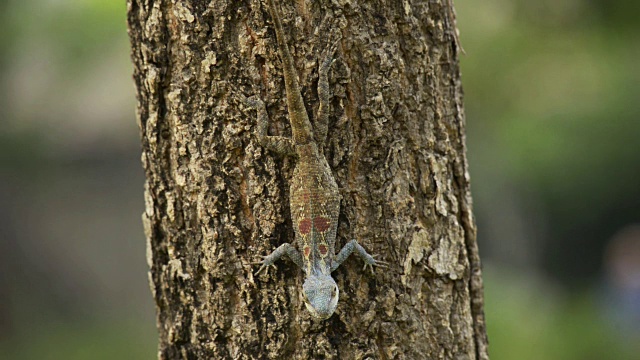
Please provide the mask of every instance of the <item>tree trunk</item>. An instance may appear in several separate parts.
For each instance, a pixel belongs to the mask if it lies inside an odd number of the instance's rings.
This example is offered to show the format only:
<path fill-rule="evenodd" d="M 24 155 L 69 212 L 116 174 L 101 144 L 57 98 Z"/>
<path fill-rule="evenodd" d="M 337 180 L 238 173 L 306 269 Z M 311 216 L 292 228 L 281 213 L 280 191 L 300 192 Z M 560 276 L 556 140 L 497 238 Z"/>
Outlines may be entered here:
<path fill-rule="evenodd" d="M 137 115 L 142 135 L 142 162 L 146 172 L 144 226 L 147 239 L 150 285 L 156 303 L 160 359 L 488 359 L 483 310 L 482 284 L 465 155 L 465 132 L 454 13 L 450 0 L 433 1 L 397 0 L 279 0 L 284 26 L 299 75 L 303 96 L 312 121 L 317 110 L 317 62 L 333 30 L 343 34 L 331 72 L 332 107 L 327 142 L 322 145 L 342 194 L 337 243 L 338 248 L 354 237 L 371 253 L 390 264 L 389 269 L 377 268 L 374 274 L 362 270 L 363 260 L 352 256 L 334 273 L 341 295 L 336 313 L 326 321 L 314 321 L 303 304 L 301 289 L 303 274 L 291 261 L 283 259 L 267 274 L 256 275 L 256 262 L 279 245 L 294 238 L 288 203 L 288 184 L 295 160 L 279 157 L 259 146 L 256 134 L 256 113 L 244 107 L 241 97 L 257 95 L 265 101 L 270 115 L 270 135 L 291 136 L 286 110 L 281 61 L 277 51 L 272 19 L 261 0 L 175 1 L 128 0 L 128 20 L 138 101 Z"/>

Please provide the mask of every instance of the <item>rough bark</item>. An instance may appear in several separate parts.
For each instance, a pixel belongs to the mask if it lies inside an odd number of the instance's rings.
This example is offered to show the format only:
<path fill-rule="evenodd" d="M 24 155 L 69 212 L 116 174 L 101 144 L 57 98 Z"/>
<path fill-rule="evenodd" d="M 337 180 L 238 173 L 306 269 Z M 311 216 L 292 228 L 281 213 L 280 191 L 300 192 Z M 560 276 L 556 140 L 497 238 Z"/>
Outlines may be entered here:
<path fill-rule="evenodd" d="M 288 206 L 288 185 L 293 163 L 260 148 L 256 135 L 256 114 L 243 107 L 240 97 L 258 94 L 267 105 L 271 120 L 270 134 L 290 136 L 281 68 L 273 27 L 265 4 L 258 0 L 178 1 L 128 0 L 128 20 L 138 100 L 137 114 L 142 136 L 142 162 L 146 172 L 144 226 L 147 239 L 150 286 L 156 303 L 160 359 L 488 359 L 483 312 L 482 285 L 465 154 L 464 118 L 454 15 L 450 1 L 280 0 L 284 25 L 312 121 L 317 108 L 317 62 L 333 27 L 343 34 L 331 73 L 332 107 L 328 138 L 324 150 L 341 191 L 342 201 L 337 247 L 355 237 L 368 250 L 391 264 L 388 270 L 377 269 L 375 275 L 362 271 L 362 261 L 354 256 L 333 274 L 342 293 L 336 314 L 324 322 L 313 321 L 304 306 L 301 295 L 302 272 L 289 261 L 279 261 L 277 270 L 256 277 L 253 263 L 293 236 Z"/>

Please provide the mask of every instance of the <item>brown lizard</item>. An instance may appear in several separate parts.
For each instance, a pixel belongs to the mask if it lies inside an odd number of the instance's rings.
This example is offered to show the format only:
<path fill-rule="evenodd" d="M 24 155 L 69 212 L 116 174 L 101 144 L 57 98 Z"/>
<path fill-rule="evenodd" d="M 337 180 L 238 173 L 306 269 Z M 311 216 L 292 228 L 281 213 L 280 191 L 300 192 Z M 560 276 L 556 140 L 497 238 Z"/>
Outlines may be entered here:
<path fill-rule="evenodd" d="M 264 103 L 258 98 L 254 96 L 246 102 L 258 112 L 257 136 L 262 146 L 278 153 L 297 156 L 297 163 L 290 184 L 290 207 L 296 241 L 301 249 L 301 253 L 290 243 L 282 244 L 262 261 L 258 273 L 286 254 L 296 264 L 303 269 L 306 277 L 303 286 L 303 291 L 306 307 L 316 319 L 327 319 L 335 312 L 340 291 L 331 275 L 354 251 L 365 261 L 365 267 L 385 264 L 373 258 L 355 239 L 350 241 L 335 255 L 335 244 L 341 197 L 335 180 L 321 148 L 327 137 L 330 97 L 328 74 L 338 42 L 330 46 L 320 65 L 318 85 L 319 106 L 317 118 L 312 126 L 304 105 L 292 57 L 285 39 L 280 17 L 272 0 L 268 0 L 269 9 L 274 23 L 280 56 L 282 59 L 288 110 L 292 131 L 292 138 L 267 135 L 268 116 Z"/>

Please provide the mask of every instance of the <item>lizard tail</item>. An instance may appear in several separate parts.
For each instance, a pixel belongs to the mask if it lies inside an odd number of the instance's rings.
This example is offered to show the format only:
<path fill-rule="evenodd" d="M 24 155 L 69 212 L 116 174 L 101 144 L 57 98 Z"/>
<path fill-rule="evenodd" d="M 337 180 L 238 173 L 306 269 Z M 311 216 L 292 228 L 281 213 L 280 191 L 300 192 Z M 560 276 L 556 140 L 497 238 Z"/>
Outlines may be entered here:
<path fill-rule="evenodd" d="M 309 120 L 300 91 L 300 87 L 297 78 L 297 72 L 294 66 L 293 59 L 286 42 L 280 16 L 277 10 L 273 0 L 267 0 L 269 8 L 275 27 L 279 51 L 283 64 L 284 70 L 285 86 L 287 97 L 287 104 L 292 128 L 292 132 L 294 143 L 301 145 L 314 141 L 312 126 Z"/>

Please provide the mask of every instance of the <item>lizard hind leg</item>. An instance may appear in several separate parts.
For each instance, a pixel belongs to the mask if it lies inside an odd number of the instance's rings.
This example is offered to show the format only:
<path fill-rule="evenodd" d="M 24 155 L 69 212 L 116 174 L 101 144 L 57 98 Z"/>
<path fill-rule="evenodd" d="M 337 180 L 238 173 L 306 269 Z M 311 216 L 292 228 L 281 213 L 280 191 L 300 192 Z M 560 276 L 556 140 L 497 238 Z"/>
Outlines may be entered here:
<path fill-rule="evenodd" d="M 329 86 L 329 73 L 331 66 L 335 60 L 334 56 L 342 36 L 338 34 L 337 38 L 330 45 L 322 54 L 318 72 L 318 88 L 319 106 L 316 120 L 314 123 L 314 133 L 316 137 L 316 142 L 322 147 L 326 139 L 328 131 L 328 121 L 330 106 L 331 92 Z"/>
<path fill-rule="evenodd" d="M 257 137 L 260 144 L 264 147 L 280 155 L 295 155 L 295 148 L 292 139 L 290 138 L 279 136 L 268 136 L 268 127 L 269 119 L 265 104 L 259 97 L 255 95 L 244 100 L 245 104 L 251 108 L 256 109 L 258 114 L 257 125 Z"/>

